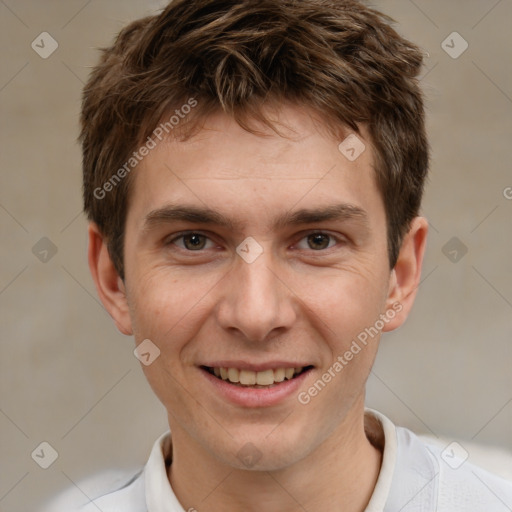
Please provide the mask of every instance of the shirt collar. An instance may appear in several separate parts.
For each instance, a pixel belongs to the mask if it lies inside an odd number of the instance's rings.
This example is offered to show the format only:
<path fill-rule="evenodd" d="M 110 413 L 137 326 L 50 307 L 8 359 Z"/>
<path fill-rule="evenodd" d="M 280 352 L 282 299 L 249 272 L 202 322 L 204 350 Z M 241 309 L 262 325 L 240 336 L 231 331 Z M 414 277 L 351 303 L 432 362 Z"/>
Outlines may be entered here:
<path fill-rule="evenodd" d="M 370 441 L 374 435 L 380 435 L 373 432 L 380 428 L 380 434 L 383 438 L 384 446 L 381 467 L 375 488 L 365 511 L 366 512 L 384 512 L 391 489 L 394 471 L 396 464 L 398 448 L 397 444 L 396 427 L 387 417 L 371 409 L 366 409 L 365 414 L 366 417 L 365 426 Z M 376 419 L 377 425 L 375 424 Z"/>
<path fill-rule="evenodd" d="M 153 447 L 144 472 L 146 495 L 146 502 L 148 509 L 152 512 L 185 512 L 174 493 L 168 479 L 167 472 L 166 458 L 170 459 L 172 451 L 172 446 L 170 432 L 167 432 L 158 438 Z"/>
<path fill-rule="evenodd" d="M 383 444 L 383 455 L 381 468 L 374 491 L 365 512 L 384 512 L 410 509 L 405 507 L 412 499 L 407 495 L 416 490 L 416 495 L 427 508 L 411 508 L 410 510 L 426 510 L 434 503 L 437 469 L 433 464 L 430 455 L 422 443 L 406 429 L 398 428 L 385 416 L 371 409 L 366 409 L 365 414 L 366 418 L 365 427 L 368 438 L 375 444 Z M 166 431 L 155 443 L 144 471 L 147 508 L 153 512 L 186 512 L 177 499 L 168 480 L 166 458 L 169 463 L 172 454 L 171 433 Z M 417 491 L 422 490 L 421 485 L 426 486 L 419 495 Z"/>

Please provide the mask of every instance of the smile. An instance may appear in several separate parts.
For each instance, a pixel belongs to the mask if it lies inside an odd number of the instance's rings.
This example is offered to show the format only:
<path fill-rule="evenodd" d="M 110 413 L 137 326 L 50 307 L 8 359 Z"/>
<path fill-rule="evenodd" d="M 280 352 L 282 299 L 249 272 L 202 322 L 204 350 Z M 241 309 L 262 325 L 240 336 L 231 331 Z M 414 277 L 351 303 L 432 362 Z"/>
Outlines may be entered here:
<path fill-rule="evenodd" d="M 263 388 L 270 388 L 287 380 L 292 380 L 306 371 L 312 368 L 312 366 L 289 368 L 285 368 L 267 369 L 263 371 L 253 371 L 244 369 L 219 367 L 211 367 L 203 366 L 202 368 L 219 379 L 240 387 Z"/>

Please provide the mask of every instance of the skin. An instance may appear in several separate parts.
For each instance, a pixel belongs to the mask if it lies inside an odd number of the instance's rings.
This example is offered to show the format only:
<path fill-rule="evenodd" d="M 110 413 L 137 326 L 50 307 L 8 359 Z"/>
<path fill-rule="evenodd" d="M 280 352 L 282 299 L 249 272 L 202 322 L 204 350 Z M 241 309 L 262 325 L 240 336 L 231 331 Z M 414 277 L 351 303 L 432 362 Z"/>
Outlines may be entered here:
<path fill-rule="evenodd" d="M 378 477 L 382 453 L 369 442 L 364 429 L 364 387 L 377 351 L 379 335 L 372 339 L 306 406 L 298 402 L 296 393 L 270 407 L 245 407 L 228 402 L 207 380 L 199 366 L 209 361 L 236 360 L 258 363 L 273 361 L 302 361 L 314 366 L 298 389 L 306 392 L 350 346 L 357 335 L 398 302 L 403 308 L 383 328 L 388 332 L 403 324 L 412 306 L 420 277 L 427 232 L 426 219 L 415 217 L 404 240 L 396 267 L 389 269 L 384 205 L 374 179 L 372 146 L 364 126 L 359 136 L 367 149 L 352 163 L 337 148 L 343 138 L 335 139 L 312 120 L 313 113 L 288 104 L 278 111 L 278 120 L 293 129 L 285 139 L 266 129 L 266 137 L 250 134 L 223 113 L 210 116 L 199 133 L 184 143 L 172 139 L 152 150 L 136 170 L 126 223 L 125 246 L 125 282 L 120 280 L 111 262 L 103 236 L 92 222 L 89 227 L 89 264 L 101 299 L 121 332 L 134 336 L 137 344 L 148 338 L 162 351 L 159 358 L 143 369 L 152 388 L 167 409 L 173 444 L 173 462 L 168 473 L 171 486 L 184 508 L 220 512 L 265 510 L 269 512 L 312 510 L 357 512 L 365 509 Z M 151 213 L 176 203 L 213 209 L 237 224 L 229 227 L 166 219 Z M 358 208 L 363 214 L 299 225 L 273 225 L 278 216 L 301 209 L 321 209 L 339 203 Z M 247 263 L 235 250 L 250 235 L 264 251 L 253 263 Z M 237 455 L 248 442 L 255 446 L 260 459 L 248 469 Z M 206 236 L 193 238 L 177 238 L 187 229 Z M 320 232 L 330 236 L 317 238 L 308 235 Z"/>

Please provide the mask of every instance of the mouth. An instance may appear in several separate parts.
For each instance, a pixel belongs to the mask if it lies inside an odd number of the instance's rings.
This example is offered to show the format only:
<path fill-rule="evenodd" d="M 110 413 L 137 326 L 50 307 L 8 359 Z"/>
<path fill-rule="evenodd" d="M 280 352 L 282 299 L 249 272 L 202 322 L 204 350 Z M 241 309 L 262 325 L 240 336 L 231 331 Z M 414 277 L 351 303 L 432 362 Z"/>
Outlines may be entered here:
<path fill-rule="evenodd" d="M 255 371 L 230 367 L 217 367 L 201 366 L 200 368 L 220 380 L 241 388 L 268 389 L 275 387 L 284 382 L 295 379 L 314 368 L 312 365 L 301 367 L 281 367 L 273 369 L 272 368 L 261 371 Z"/>

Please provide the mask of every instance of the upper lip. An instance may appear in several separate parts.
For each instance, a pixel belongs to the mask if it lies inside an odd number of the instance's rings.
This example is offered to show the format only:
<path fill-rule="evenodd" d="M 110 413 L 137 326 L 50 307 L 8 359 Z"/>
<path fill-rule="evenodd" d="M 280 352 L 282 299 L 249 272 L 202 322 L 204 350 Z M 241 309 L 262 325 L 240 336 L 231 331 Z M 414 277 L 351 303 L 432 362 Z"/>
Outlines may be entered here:
<path fill-rule="evenodd" d="M 251 363 L 244 361 L 229 361 L 224 360 L 220 361 L 214 361 L 198 365 L 214 368 L 216 367 L 221 368 L 235 368 L 241 370 L 245 370 L 259 372 L 271 369 L 274 370 L 280 368 L 292 368 L 312 366 L 310 363 L 285 361 L 275 361 L 263 363 Z"/>

